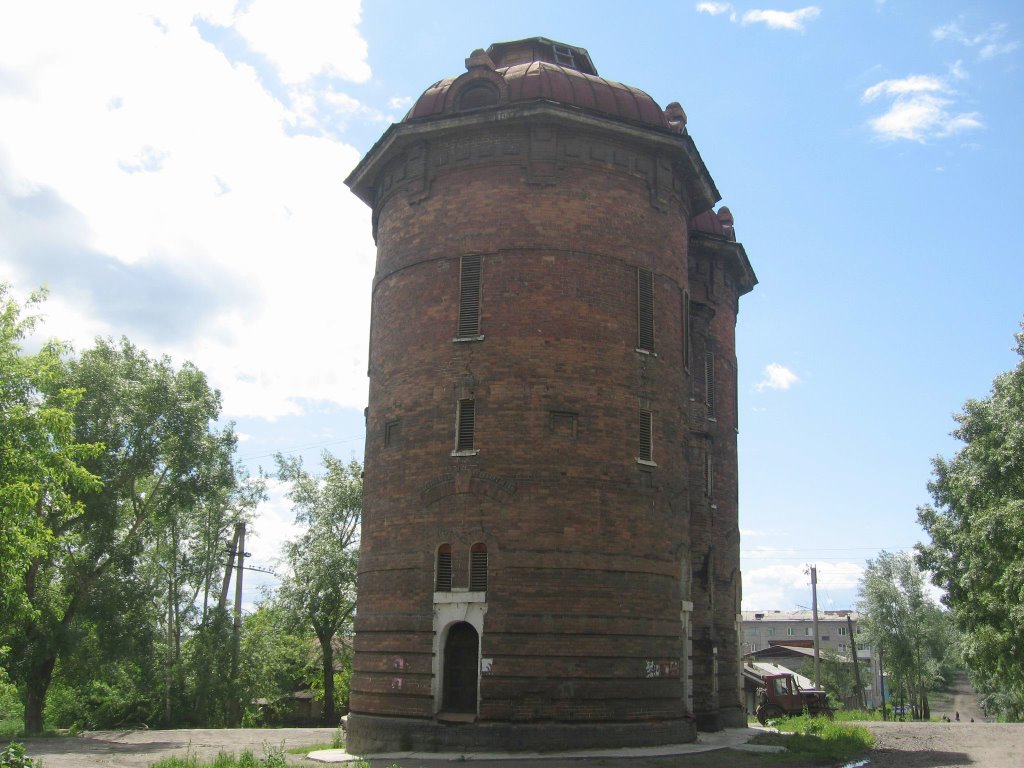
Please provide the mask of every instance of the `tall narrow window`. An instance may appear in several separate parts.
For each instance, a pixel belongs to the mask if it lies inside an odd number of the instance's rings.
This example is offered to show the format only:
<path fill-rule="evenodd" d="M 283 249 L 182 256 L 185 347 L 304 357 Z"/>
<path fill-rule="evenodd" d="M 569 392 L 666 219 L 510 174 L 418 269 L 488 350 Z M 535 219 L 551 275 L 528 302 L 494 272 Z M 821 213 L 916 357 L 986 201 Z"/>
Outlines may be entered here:
<path fill-rule="evenodd" d="M 482 543 L 475 543 L 471 549 L 470 574 L 470 591 L 479 592 L 485 592 L 487 588 L 488 576 L 487 572 L 488 568 L 488 557 L 486 544 Z"/>
<path fill-rule="evenodd" d="M 648 410 L 641 409 L 639 412 L 639 450 L 638 457 L 641 461 L 645 461 L 649 462 L 653 461 L 652 413 Z"/>
<path fill-rule="evenodd" d="M 735 426 L 734 428 L 737 433 L 739 432 L 739 411 L 738 400 L 739 396 L 738 385 L 738 361 L 734 360 L 733 368 L 732 395 L 733 401 L 735 405 Z"/>
<path fill-rule="evenodd" d="M 441 544 L 437 551 L 436 578 L 436 591 L 441 592 L 452 592 L 452 559 L 451 544 Z"/>
<path fill-rule="evenodd" d="M 705 448 L 704 476 L 705 482 L 705 495 L 709 498 L 713 497 L 714 489 L 714 470 L 712 446 L 709 442 Z"/>
<path fill-rule="evenodd" d="M 460 291 L 459 319 L 457 332 L 458 338 L 474 338 L 478 336 L 480 331 L 481 260 L 479 255 L 463 256 L 461 260 Z"/>
<path fill-rule="evenodd" d="M 707 418 L 715 418 L 715 379 L 714 352 L 706 349 L 704 362 L 705 390 L 705 398 Z"/>
<path fill-rule="evenodd" d="M 691 329 L 690 306 L 690 299 L 688 291 L 682 290 L 682 353 L 684 370 L 689 371 L 691 362 Z"/>
<path fill-rule="evenodd" d="M 654 351 L 654 340 L 653 275 L 650 270 L 638 269 L 638 348 L 645 351 Z"/>
<path fill-rule="evenodd" d="M 475 401 L 471 399 L 463 399 L 458 402 L 456 433 L 456 452 L 469 452 L 475 450 Z"/>

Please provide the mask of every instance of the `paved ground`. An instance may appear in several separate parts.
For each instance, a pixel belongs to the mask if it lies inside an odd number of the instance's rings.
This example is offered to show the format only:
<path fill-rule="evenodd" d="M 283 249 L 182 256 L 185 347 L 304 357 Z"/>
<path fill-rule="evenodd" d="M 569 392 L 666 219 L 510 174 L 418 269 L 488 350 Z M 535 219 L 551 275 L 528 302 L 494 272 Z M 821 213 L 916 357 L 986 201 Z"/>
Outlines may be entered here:
<path fill-rule="evenodd" d="M 292 747 L 331 742 L 333 729 L 311 728 L 306 729 L 266 729 L 93 732 L 81 736 L 26 740 L 29 756 L 42 758 L 45 768 L 143 768 L 160 759 L 172 755 L 184 756 L 189 750 L 203 759 L 212 759 L 221 750 L 237 753 L 247 748 L 260 755 L 264 744 Z M 972 765 L 987 768 L 1020 768 L 1024 763 L 1024 724 L 970 723 L 873 723 L 866 723 L 879 741 L 865 768 L 942 768 Z M 535 765 L 545 768 L 754 768 L 768 764 L 765 756 L 732 750 L 672 755 L 634 754 L 629 756 L 604 753 L 585 758 L 537 757 L 527 761 L 506 759 L 472 761 L 477 768 L 522 768 Z M 403 768 L 449 768 L 453 763 L 418 757 L 372 761 L 373 768 L 386 768 L 396 763 Z M 321 764 L 290 754 L 289 763 L 314 768 Z"/>

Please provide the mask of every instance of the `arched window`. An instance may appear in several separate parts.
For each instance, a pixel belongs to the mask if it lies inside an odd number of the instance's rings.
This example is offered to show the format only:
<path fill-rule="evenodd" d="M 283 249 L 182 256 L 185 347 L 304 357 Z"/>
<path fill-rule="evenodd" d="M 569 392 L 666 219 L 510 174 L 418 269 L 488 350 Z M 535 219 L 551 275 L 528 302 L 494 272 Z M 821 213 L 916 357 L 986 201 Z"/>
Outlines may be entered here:
<path fill-rule="evenodd" d="M 483 592 L 487 590 L 487 586 L 488 576 L 487 572 L 488 566 L 488 558 L 486 544 L 482 543 L 475 543 L 471 549 L 470 576 L 470 591 L 479 592 Z"/>
<path fill-rule="evenodd" d="M 459 110 L 467 110 L 480 108 L 497 104 L 499 100 L 499 92 L 493 84 L 485 81 L 479 81 L 466 86 L 459 95 Z"/>
<path fill-rule="evenodd" d="M 450 544 L 445 543 L 439 546 L 437 551 L 436 574 L 436 591 L 443 592 L 452 592 L 452 553 Z"/>

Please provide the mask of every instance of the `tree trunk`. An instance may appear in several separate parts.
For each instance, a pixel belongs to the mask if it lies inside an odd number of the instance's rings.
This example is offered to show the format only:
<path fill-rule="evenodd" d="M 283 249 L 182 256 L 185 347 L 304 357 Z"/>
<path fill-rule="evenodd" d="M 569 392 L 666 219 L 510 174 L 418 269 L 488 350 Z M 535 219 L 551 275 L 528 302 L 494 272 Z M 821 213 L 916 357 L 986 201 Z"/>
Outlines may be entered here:
<path fill-rule="evenodd" d="M 26 736 L 38 735 L 43 732 L 43 714 L 46 698 L 56 661 L 56 654 L 50 654 L 31 669 L 26 685 L 26 693 L 23 724 Z"/>
<path fill-rule="evenodd" d="M 323 663 L 324 699 L 321 721 L 326 726 L 335 726 L 338 721 L 335 705 L 333 657 L 332 635 L 317 635 L 321 646 Z"/>

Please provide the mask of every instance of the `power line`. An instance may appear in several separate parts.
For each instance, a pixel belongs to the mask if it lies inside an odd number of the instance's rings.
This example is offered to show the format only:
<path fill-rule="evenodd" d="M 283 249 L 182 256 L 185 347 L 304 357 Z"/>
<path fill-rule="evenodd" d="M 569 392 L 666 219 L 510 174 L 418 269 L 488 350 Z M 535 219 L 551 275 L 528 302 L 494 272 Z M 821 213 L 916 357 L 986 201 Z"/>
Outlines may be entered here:
<path fill-rule="evenodd" d="M 883 549 L 897 551 L 912 549 L 915 545 L 899 546 L 895 547 L 889 546 L 861 547 L 820 547 L 800 548 L 786 547 L 781 550 L 787 552 L 807 552 L 836 551 L 845 551 L 868 550 L 878 551 Z"/>
<path fill-rule="evenodd" d="M 365 439 L 365 434 L 345 438 L 338 440 L 307 445 L 273 451 L 268 453 L 237 457 L 242 461 L 248 461 L 261 458 L 271 457 L 279 453 L 288 455 L 315 448 L 320 448 L 352 442 L 356 440 L 361 440 Z"/>

